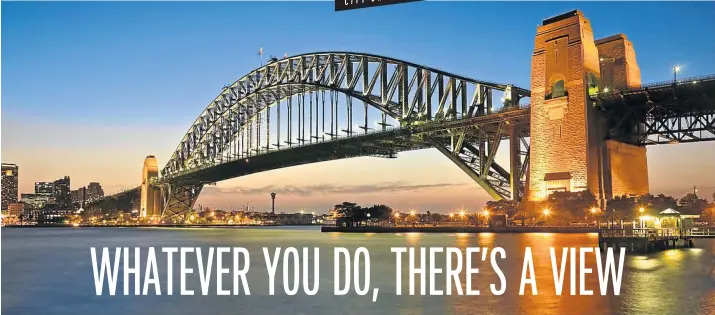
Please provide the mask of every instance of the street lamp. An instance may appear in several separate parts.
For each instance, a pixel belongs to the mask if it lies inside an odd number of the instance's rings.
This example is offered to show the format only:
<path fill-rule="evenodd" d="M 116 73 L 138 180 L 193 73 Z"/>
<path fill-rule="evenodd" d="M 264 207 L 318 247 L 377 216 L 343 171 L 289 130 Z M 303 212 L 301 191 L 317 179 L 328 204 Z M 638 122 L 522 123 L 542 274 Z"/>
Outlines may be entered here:
<path fill-rule="evenodd" d="M 550 209 L 546 208 L 542 211 L 543 214 L 546 218 L 547 224 L 548 222 L 548 217 L 550 213 Z"/>
<path fill-rule="evenodd" d="M 679 65 L 675 65 L 673 68 L 674 82 L 677 82 L 677 73 L 681 71 L 681 67 Z"/>
<path fill-rule="evenodd" d="M 639 210 L 639 211 L 642 215 L 645 210 L 644 207 L 640 207 Z"/>
<path fill-rule="evenodd" d="M 595 207 L 593 207 L 590 209 L 590 213 L 592 214 L 593 219 L 597 218 L 596 217 L 596 213 L 598 212 L 598 209 Z M 597 220 L 596 221 L 596 228 L 599 228 L 599 224 Z"/>
<path fill-rule="evenodd" d="M 484 219 L 485 223 L 486 226 L 488 222 L 488 218 L 490 214 L 488 209 L 484 209 L 483 212 Z"/>

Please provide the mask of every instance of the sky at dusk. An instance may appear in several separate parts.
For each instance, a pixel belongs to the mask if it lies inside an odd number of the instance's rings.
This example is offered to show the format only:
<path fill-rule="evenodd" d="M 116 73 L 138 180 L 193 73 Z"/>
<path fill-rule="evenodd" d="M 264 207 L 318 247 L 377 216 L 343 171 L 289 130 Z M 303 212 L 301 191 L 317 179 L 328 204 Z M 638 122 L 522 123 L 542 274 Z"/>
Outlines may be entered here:
<path fill-rule="evenodd" d="M 139 185 L 144 156 L 156 155 L 162 168 L 191 123 L 224 87 L 260 65 L 258 49 L 263 46 L 264 57 L 301 54 L 316 51 L 346 51 L 367 52 L 401 59 L 477 79 L 529 87 L 530 65 L 536 27 L 543 19 L 579 8 L 591 22 L 596 39 L 624 32 L 633 43 L 644 83 L 672 79 L 672 65 L 682 65 L 682 77 L 715 74 L 715 34 L 712 30 L 715 3 L 692 2 L 496 3 L 474 2 L 422 2 L 334 13 L 333 2 L 145 2 L 2 2 L 2 113 L 1 124 L 2 162 L 20 165 L 20 193 L 32 192 L 35 181 L 51 181 L 67 174 L 72 178 L 72 190 L 98 180 L 108 193 Z M 363 158 L 326 162 L 271 171 L 225 181 L 206 188 L 197 203 L 232 210 L 248 203 L 260 209 L 270 207 L 270 191 L 278 192 L 278 211 L 325 211 L 332 205 L 348 200 L 364 204 L 384 203 L 399 209 L 415 208 L 442 212 L 461 207 L 478 209 L 490 198 L 479 186 L 440 153 L 433 149 L 400 154 L 398 159 Z M 682 196 L 695 186 L 709 198 L 715 190 L 715 143 L 648 146 L 648 161 L 651 192 Z"/>

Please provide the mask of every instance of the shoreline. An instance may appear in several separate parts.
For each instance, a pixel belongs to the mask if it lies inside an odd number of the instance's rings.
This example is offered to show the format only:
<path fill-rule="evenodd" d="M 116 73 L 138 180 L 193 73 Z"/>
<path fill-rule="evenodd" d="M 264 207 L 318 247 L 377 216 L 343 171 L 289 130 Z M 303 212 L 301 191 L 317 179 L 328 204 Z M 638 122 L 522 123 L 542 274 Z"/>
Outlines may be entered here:
<path fill-rule="evenodd" d="M 221 224 L 204 224 L 200 225 L 194 224 L 190 225 L 168 224 L 137 225 L 82 225 L 78 226 L 68 225 L 56 225 L 12 225 L 2 226 L 3 230 L 5 228 L 154 228 L 158 227 L 175 228 L 234 228 L 257 227 L 282 227 L 305 226 L 321 226 L 318 224 L 310 224 L 280 225 L 259 225 L 237 224 L 233 225 Z"/>
<path fill-rule="evenodd" d="M 578 233 L 598 233 L 597 227 L 493 227 L 479 227 L 473 226 L 451 227 L 411 227 L 407 226 L 401 227 L 377 227 L 373 226 L 353 227 L 321 226 L 321 232 L 359 233 L 569 233 L 573 234 Z"/>

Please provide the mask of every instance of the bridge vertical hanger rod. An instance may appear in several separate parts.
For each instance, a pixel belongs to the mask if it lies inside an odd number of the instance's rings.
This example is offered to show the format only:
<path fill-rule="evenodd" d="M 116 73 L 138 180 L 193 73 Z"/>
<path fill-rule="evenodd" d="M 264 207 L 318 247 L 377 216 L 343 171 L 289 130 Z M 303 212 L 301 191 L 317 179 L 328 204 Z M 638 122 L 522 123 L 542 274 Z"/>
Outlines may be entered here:
<path fill-rule="evenodd" d="M 266 152 L 270 152 L 270 107 L 268 104 L 266 107 L 266 144 L 265 149 L 266 147 Z"/>
<path fill-rule="evenodd" d="M 276 136 L 276 142 L 275 146 L 279 149 L 280 149 L 280 145 L 281 139 L 280 134 L 281 136 L 280 129 L 281 120 L 280 109 L 282 104 L 281 98 L 279 93 L 278 97 L 277 108 L 277 117 Z M 279 92 L 280 94 L 280 89 Z"/>
<path fill-rule="evenodd" d="M 512 123 L 508 125 L 509 141 L 510 175 L 510 181 L 511 199 L 519 202 L 520 178 L 520 174 L 521 170 L 520 163 L 520 141 L 517 135 L 516 125 Z"/>
<path fill-rule="evenodd" d="M 253 108 L 252 109 L 249 113 L 249 120 L 247 124 L 248 136 L 247 156 L 251 156 L 251 150 L 253 143 L 253 130 L 252 125 L 256 117 L 252 117 L 254 113 L 253 112 Z M 253 105 L 250 107 L 256 107 L 255 106 L 256 102 L 254 101 Z M 255 101 L 255 97 L 254 95 L 254 99 Z"/>
<path fill-rule="evenodd" d="M 426 88 L 426 102 L 424 106 L 426 118 L 427 121 L 432 120 L 432 97 L 434 89 L 432 87 L 432 75 L 430 71 L 429 70 L 425 70 L 424 75 L 425 80 L 424 85 Z"/>
<path fill-rule="evenodd" d="M 325 90 L 321 91 L 322 110 L 322 116 L 321 114 L 322 122 L 322 140 L 325 141 L 325 112 L 326 114 L 325 105 Z"/>
<path fill-rule="evenodd" d="M 309 140 L 308 138 L 309 143 L 312 143 L 313 139 L 313 96 L 313 91 L 309 91 L 309 118 Z"/>
<path fill-rule="evenodd" d="M 319 113 L 319 97 L 320 91 L 316 89 L 315 94 L 315 133 L 316 143 L 319 138 L 319 125 L 318 121 Z"/>
<path fill-rule="evenodd" d="M 340 96 L 337 91 L 334 92 L 335 98 L 335 105 L 334 103 L 335 109 L 335 128 L 333 136 L 337 136 L 339 131 L 339 105 L 338 107 L 339 100 L 339 96 Z"/>
<path fill-rule="evenodd" d="M 347 131 L 348 135 L 352 135 L 353 131 L 352 116 L 353 109 L 352 111 L 352 98 L 348 96 L 345 96 L 348 109 L 347 110 L 347 119 L 348 123 L 346 133 Z"/>
<path fill-rule="evenodd" d="M 259 110 L 256 114 L 256 145 L 254 150 L 255 150 L 257 154 L 260 154 L 261 144 L 261 134 L 262 116 L 260 111 Z"/>
<path fill-rule="evenodd" d="M 287 139 L 287 143 L 289 147 L 292 147 L 293 140 L 292 133 L 292 127 L 293 100 L 294 96 L 292 91 L 293 87 L 294 86 L 289 86 L 289 94 L 287 106 L 288 106 L 288 127 L 287 132 L 288 130 Z"/>
<path fill-rule="evenodd" d="M 369 128 L 368 121 L 368 105 L 365 101 L 361 101 L 364 107 L 364 132 L 367 133 Z"/>
<path fill-rule="evenodd" d="M 305 99 L 304 96 L 305 86 L 301 84 L 301 90 L 299 94 L 298 101 L 298 134 L 299 132 L 298 139 L 297 139 L 299 144 L 303 144 L 304 138 L 304 127 L 305 123 L 304 118 L 304 108 L 303 110 L 305 103 L 304 104 Z"/>

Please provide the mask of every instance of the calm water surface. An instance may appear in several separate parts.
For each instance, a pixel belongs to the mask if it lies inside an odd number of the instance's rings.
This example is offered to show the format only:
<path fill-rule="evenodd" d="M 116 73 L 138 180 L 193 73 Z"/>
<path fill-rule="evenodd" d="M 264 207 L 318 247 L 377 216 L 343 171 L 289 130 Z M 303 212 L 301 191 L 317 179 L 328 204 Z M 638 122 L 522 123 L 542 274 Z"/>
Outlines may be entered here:
<path fill-rule="evenodd" d="M 555 295 L 548 247 L 596 246 L 596 234 L 482 234 L 478 235 L 434 234 L 352 234 L 322 233 L 312 228 L 163 229 L 155 228 L 2 229 L 1 274 L 3 314 L 169 314 L 173 315 L 188 314 L 326 314 L 669 314 L 715 314 L 715 240 L 697 240 L 697 248 L 672 250 L 649 255 L 627 255 L 624 271 L 621 296 L 569 296 L 567 275 L 563 296 Z M 174 296 L 123 296 L 122 270 L 116 296 L 96 296 L 89 247 L 99 247 L 135 246 L 146 247 L 188 246 L 195 247 L 241 246 L 249 249 L 251 261 L 248 277 L 251 296 L 216 296 L 215 281 L 211 285 L 210 295 L 179 296 L 178 257 L 174 257 Z M 508 279 L 506 293 L 500 297 L 492 295 L 488 284 L 499 282 L 491 266 L 475 256 L 475 266 L 480 268 L 479 274 L 472 277 L 473 287 L 481 290 L 481 296 L 407 296 L 407 272 L 403 269 L 403 296 L 395 295 L 395 259 L 389 248 L 395 246 L 436 247 L 503 247 L 508 257 L 498 263 Z M 280 265 L 276 277 L 276 295 L 268 296 L 268 280 L 262 248 L 289 247 L 320 247 L 320 291 L 314 296 L 306 296 L 301 291 L 295 296 L 284 295 Z M 377 301 L 372 303 L 372 295 L 358 296 L 353 292 L 345 296 L 333 296 L 333 248 L 339 246 L 353 249 L 363 246 L 369 249 L 371 258 L 371 287 L 380 289 Z M 531 296 L 528 286 L 526 296 L 518 296 L 524 249 L 532 246 L 539 296 Z M 166 256 L 157 255 L 163 294 L 166 293 Z M 198 278 L 195 273 L 187 286 L 197 294 L 201 292 Z M 587 288 L 598 292 L 597 276 L 589 275 L 586 282 Z M 595 259 L 591 254 L 586 266 L 595 268 Z M 444 277 L 438 277 L 438 289 L 444 289 Z M 225 275 L 224 286 L 231 285 L 231 275 Z M 189 258 L 189 266 L 197 272 L 195 261 Z M 443 258 L 435 263 L 444 269 Z M 228 265 L 230 257 L 223 257 Z"/>

